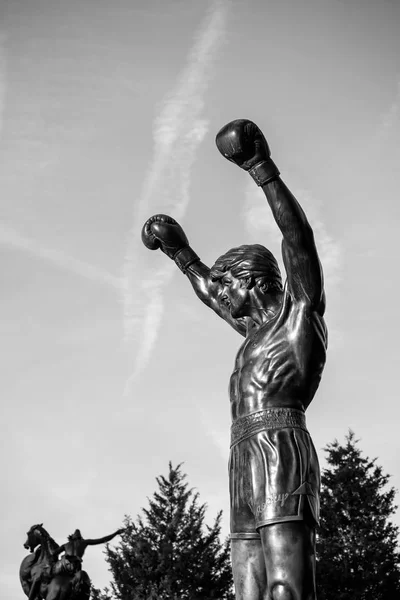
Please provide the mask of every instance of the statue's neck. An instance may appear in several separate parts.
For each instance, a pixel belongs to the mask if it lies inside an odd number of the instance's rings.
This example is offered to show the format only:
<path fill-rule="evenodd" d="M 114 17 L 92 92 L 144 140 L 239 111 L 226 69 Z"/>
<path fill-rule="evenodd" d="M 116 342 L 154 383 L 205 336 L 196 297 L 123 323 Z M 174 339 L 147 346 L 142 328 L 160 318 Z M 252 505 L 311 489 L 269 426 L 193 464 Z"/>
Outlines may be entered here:
<path fill-rule="evenodd" d="M 260 326 L 274 318 L 281 308 L 282 298 L 280 294 L 261 295 L 260 293 L 254 297 L 251 307 L 249 311 L 251 319 L 259 326 Z"/>

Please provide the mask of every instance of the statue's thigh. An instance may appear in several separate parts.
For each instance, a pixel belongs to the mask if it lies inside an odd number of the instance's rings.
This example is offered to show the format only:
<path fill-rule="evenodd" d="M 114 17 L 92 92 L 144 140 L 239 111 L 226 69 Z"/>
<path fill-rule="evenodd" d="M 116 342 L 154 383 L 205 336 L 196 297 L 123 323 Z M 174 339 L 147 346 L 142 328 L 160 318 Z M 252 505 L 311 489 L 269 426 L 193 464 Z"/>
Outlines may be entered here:
<path fill-rule="evenodd" d="M 267 583 L 264 557 L 262 545 L 260 539 L 231 539 L 231 546 L 232 568 L 235 587 L 235 594 L 236 600 L 267 600 Z"/>
<path fill-rule="evenodd" d="M 289 521 L 265 526 L 259 530 L 263 550 L 268 586 L 268 597 L 274 600 L 282 598 L 293 600 L 315 600 L 315 529 L 303 521 Z"/>

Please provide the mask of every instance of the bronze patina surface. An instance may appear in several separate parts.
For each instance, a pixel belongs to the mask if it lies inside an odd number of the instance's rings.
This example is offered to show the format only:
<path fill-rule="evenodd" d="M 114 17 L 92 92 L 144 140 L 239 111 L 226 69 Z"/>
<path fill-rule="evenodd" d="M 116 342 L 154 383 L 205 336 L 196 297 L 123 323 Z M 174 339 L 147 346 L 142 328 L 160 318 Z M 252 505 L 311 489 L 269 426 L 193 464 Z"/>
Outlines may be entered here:
<path fill-rule="evenodd" d="M 245 338 L 238 352 L 230 383 L 230 396 L 232 420 L 230 462 L 229 466 L 231 511 L 232 564 L 237 599 L 244 600 L 315 600 L 315 530 L 318 523 L 320 476 L 317 456 L 306 426 L 305 413 L 317 390 L 325 363 L 327 342 L 327 330 L 324 322 L 325 300 L 322 271 L 310 225 L 301 207 L 280 177 L 279 170 L 270 157 L 270 151 L 264 135 L 253 122 L 243 119 L 231 122 L 221 129 L 216 138 L 217 147 L 223 156 L 249 173 L 257 185 L 261 186 L 283 238 L 282 251 L 286 274 L 284 285 L 275 257 L 263 246 L 258 244 L 235 247 L 219 258 L 211 269 L 201 262 L 178 223 L 167 215 L 155 215 L 146 222 L 142 231 L 143 242 L 150 249 L 161 249 L 188 277 L 197 296 Z"/>

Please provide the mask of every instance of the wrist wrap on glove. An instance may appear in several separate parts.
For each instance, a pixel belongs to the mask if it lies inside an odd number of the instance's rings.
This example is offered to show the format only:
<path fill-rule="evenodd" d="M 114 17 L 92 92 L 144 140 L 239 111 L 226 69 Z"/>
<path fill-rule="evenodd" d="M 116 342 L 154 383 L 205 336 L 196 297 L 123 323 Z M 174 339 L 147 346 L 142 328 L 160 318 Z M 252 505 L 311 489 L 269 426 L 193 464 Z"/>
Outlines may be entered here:
<path fill-rule="evenodd" d="M 249 169 L 249 173 L 258 186 L 262 186 L 271 181 L 277 178 L 280 174 L 280 172 L 272 159 L 267 160 L 259 163 Z"/>
<path fill-rule="evenodd" d="M 173 259 L 181 271 L 185 274 L 189 266 L 201 259 L 199 257 L 189 245 L 177 251 L 177 252 L 173 257 Z"/>

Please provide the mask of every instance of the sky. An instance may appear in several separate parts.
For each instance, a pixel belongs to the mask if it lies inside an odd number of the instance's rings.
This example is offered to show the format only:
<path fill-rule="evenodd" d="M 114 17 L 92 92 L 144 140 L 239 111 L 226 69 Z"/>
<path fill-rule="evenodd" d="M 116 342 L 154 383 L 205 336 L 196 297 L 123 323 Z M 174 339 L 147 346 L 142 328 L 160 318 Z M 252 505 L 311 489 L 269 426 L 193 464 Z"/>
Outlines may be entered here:
<path fill-rule="evenodd" d="M 168 462 L 182 463 L 190 484 L 207 504 L 210 523 L 220 509 L 224 510 L 223 534 L 228 535 L 229 376 L 242 338 L 198 301 L 184 275 L 160 252 L 149 252 L 140 241 L 143 221 L 157 213 L 169 214 L 182 224 L 193 248 L 208 266 L 229 248 L 246 243 L 261 243 L 280 256 L 280 236 L 259 190 L 244 172 L 222 158 L 215 146 L 215 134 L 231 119 L 250 118 L 264 131 L 283 179 L 303 206 L 312 225 L 325 274 L 329 348 L 323 380 L 306 417 L 323 468 L 325 445 L 353 430 L 365 455 L 378 460 L 396 488 L 400 489 L 398 377 L 399 358 L 398 277 L 400 82 L 399 3 L 394 0 L 59 0 L 1 0 L 0 5 L 0 255 L 1 265 L 2 463 L 0 596 L 13 600 L 23 597 L 18 575 L 27 529 L 40 521 L 60 545 L 78 527 L 86 538 L 102 537 L 121 527 L 125 513 L 135 518 L 156 489 L 155 477 L 168 472 Z M 111 581 L 101 546 L 89 548 L 83 563 L 97 588 Z"/>

